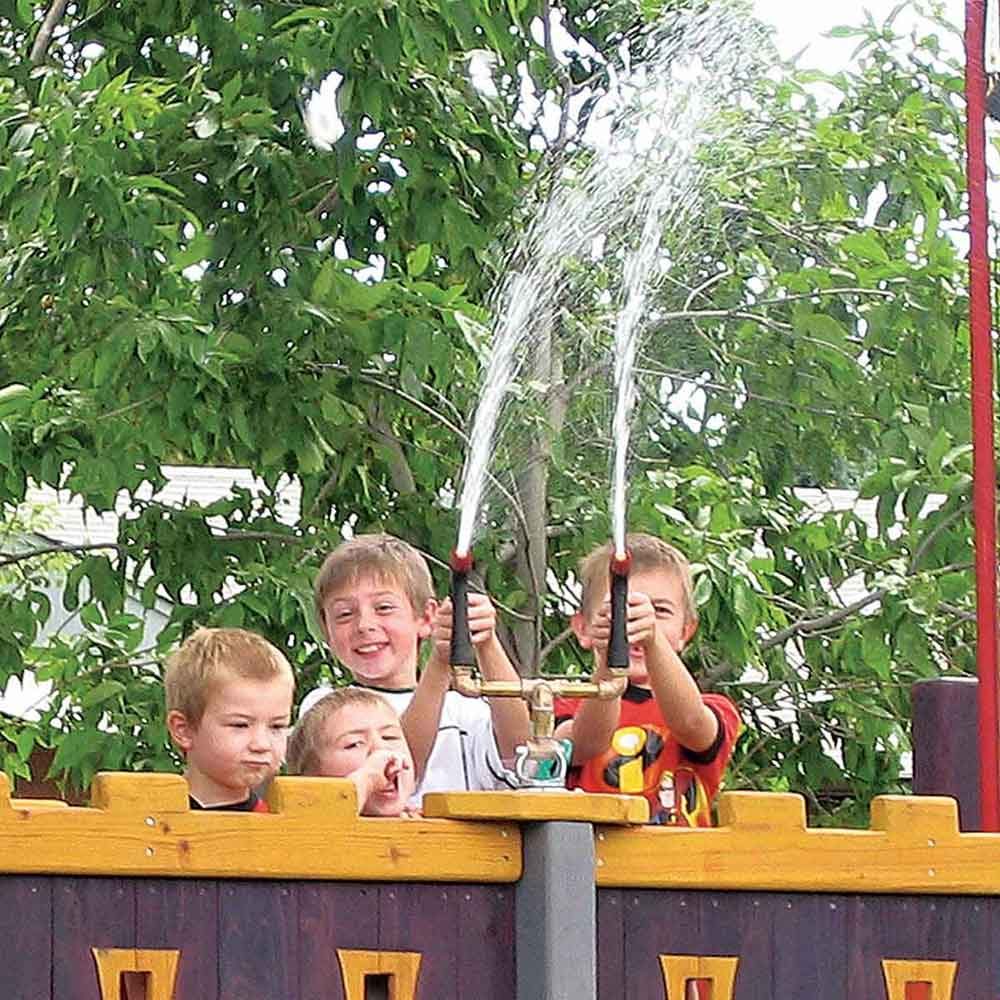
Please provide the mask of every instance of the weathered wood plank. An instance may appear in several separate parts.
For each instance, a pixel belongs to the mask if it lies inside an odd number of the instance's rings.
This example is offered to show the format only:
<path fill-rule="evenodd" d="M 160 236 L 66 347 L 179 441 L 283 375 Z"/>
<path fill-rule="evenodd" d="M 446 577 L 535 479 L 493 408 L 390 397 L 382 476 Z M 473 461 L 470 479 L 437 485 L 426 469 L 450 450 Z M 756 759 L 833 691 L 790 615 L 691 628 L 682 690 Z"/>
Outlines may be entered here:
<path fill-rule="evenodd" d="M 468 997 L 480 1000 L 508 1000 L 513 994 L 516 986 L 515 913 L 514 889 L 506 886 L 457 886 L 452 894 L 457 898 L 458 917 L 457 997 Z"/>
<path fill-rule="evenodd" d="M 235 881 L 221 885 L 219 900 L 219 1000 L 287 1000 L 301 995 L 299 988 L 299 932 L 296 887 L 293 883 Z"/>
<path fill-rule="evenodd" d="M 219 910 L 219 883 L 211 880 L 179 880 L 152 879 L 136 881 L 136 947 L 147 949 L 175 948 L 181 950 L 175 1000 L 216 1000 L 219 984 L 219 943 L 218 932 Z"/>
<path fill-rule="evenodd" d="M 52 931 L 53 949 L 52 972 L 52 1000 L 101 1000 L 93 948 L 127 949 L 136 947 L 135 932 L 135 884 L 129 880 L 112 878 L 56 878 L 52 886 Z"/>
<path fill-rule="evenodd" d="M 847 936 L 848 905 L 845 897 L 833 895 L 801 894 L 760 894 L 761 905 L 767 905 L 773 921 L 772 956 L 775 997 L 808 997 L 812 1000 L 844 1000 L 849 997 L 863 995 L 848 991 Z"/>
<path fill-rule="evenodd" d="M 300 986 L 303 997 L 320 997 L 324 1000 L 346 1000 L 337 955 L 338 949 L 375 951 L 379 949 L 379 899 L 382 888 L 376 884 L 310 882 L 298 886 L 298 899 Z"/>
<path fill-rule="evenodd" d="M 458 931 L 460 886 L 430 885 L 400 885 L 383 887 L 380 897 L 380 949 L 415 952 L 422 955 L 416 1000 L 441 1000 L 457 996 L 459 935 Z"/>
<path fill-rule="evenodd" d="M 597 995 L 600 1000 L 619 1000 L 625 979 L 625 936 L 623 920 L 623 900 L 626 894 L 624 890 L 602 889 L 597 891 Z"/>
<path fill-rule="evenodd" d="M 43 877 L 0 876 L 0 939 L 3 943 L 3 958 L 0 962 L 0 997 L 9 998 L 23 997 L 32 1000 L 51 1000 L 52 922 L 52 879 Z"/>

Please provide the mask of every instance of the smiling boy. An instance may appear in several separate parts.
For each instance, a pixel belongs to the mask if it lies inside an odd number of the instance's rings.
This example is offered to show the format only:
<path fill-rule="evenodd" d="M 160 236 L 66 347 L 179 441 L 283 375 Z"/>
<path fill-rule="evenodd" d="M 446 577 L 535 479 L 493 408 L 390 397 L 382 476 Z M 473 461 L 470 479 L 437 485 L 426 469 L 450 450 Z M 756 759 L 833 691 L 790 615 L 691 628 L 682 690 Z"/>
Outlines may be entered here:
<path fill-rule="evenodd" d="M 447 690 L 450 677 L 445 644 L 436 640 L 418 692 L 417 668 L 420 644 L 435 632 L 439 608 L 434 596 L 431 576 L 423 556 L 408 543 L 387 534 L 365 534 L 341 543 L 326 559 L 315 581 L 315 610 L 331 652 L 352 674 L 355 684 L 380 693 L 401 716 L 419 778 L 417 798 L 429 791 L 493 789 L 503 782 L 501 754 L 508 757 L 528 733 L 528 715 L 518 699 L 498 699 L 490 703 Z M 486 595 L 470 595 L 469 622 L 481 672 L 489 679 L 518 679 L 495 633 L 495 611 Z M 332 689 L 324 686 L 306 695 L 300 708 L 300 718 Z"/>
<path fill-rule="evenodd" d="M 574 785 L 585 790 L 641 794 L 649 801 L 651 822 L 670 825 L 711 826 L 711 807 L 740 729 L 739 715 L 731 700 L 719 694 L 702 694 L 679 656 L 698 628 L 689 563 L 677 549 L 652 535 L 637 533 L 626 538 L 631 558 L 626 630 L 629 643 L 628 685 L 622 697 L 610 701 L 559 699 L 556 704 L 557 735 L 574 741 Z M 582 601 L 580 611 L 572 617 L 572 627 L 582 647 L 594 653 L 594 679 L 608 679 L 607 649 L 610 633 L 608 590 L 611 545 L 604 545 L 581 562 Z"/>
<path fill-rule="evenodd" d="M 266 804 L 254 791 L 276 773 L 284 759 L 294 688 L 293 672 L 285 656 L 267 640 L 246 630 L 231 628 L 198 628 L 168 660 L 164 679 L 168 732 L 185 759 L 191 809 L 267 812 Z"/>

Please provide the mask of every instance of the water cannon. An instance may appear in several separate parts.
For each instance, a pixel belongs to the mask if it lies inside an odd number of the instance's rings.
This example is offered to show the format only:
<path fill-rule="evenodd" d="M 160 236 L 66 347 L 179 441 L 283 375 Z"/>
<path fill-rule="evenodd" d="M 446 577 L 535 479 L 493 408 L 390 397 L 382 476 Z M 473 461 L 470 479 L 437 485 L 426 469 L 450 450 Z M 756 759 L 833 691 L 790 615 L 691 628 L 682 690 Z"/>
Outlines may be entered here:
<path fill-rule="evenodd" d="M 607 652 L 607 665 L 610 672 L 618 675 L 627 673 L 629 665 L 629 644 L 627 634 L 628 594 L 628 578 L 631 567 L 631 553 L 626 549 L 623 554 L 615 552 L 610 560 L 609 569 L 609 582 L 611 610 L 610 623 L 611 630 Z"/>
<path fill-rule="evenodd" d="M 625 626 L 627 607 L 627 577 L 631 562 L 630 555 L 612 561 L 612 637 L 614 641 L 615 607 L 620 607 L 617 616 L 620 632 L 620 656 L 616 660 L 608 659 L 615 677 L 598 681 L 586 681 L 563 677 L 539 677 L 497 681 L 485 679 L 475 673 L 476 657 L 468 622 L 469 575 L 474 567 L 471 553 L 461 553 L 456 549 L 450 556 L 452 613 L 452 631 L 450 651 L 451 688 L 465 697 L 518 698 L 526 701 L 532 728 L 527 742 L 516 749 L 516 760 L 509 778 L 513 787 L 528 789 L 564 789 L 572 757 L 572 747 L 569 741 L 554 738 L 554 702 L 556 697 L 610 699 L 620 697 L 627 683 L 628 645 Z"/>

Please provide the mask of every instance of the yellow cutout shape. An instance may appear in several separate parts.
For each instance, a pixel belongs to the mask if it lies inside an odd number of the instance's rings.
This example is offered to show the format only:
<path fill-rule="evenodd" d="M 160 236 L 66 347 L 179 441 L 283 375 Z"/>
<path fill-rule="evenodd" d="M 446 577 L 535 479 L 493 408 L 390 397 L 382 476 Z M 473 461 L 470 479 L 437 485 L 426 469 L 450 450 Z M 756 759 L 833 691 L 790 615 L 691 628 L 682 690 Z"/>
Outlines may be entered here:
<path fill-rule="evenodd" d="M 733 1000 L 734 983 L 739 959 L 735 957 L 727 957 L 680 955 L 664 955 L 659 956 L 666 989 L 666 1000 L 687 1000 L 687 984 L 689 980 L 710 980 L 712 987 L 712 1000 Z"/>
<path fill-rule="evenodd" d="M 931 1000 L 952 1000 L 954 983 L 957 967 L 957 961 L 902 960 L 883 959 L 882 966 L 887 990 L 888 1000 L 905 1000 L 907 985 L 913 983 L 931 983 Z"/>
<path fill-rule="evenodd" d="M 148 986 L 145 1000 L 174 1000 L 174 990 L 180 954 L 178 950 L 121 949 L 91 948 L 96 963 L 102 1000 L 126 1000 L 122 988 L 122 975 L 129 972 L 148 973 Z"/>
<path fill-rule="evenodd" d="M 337 953 L 341 968 L 346 1000 L 365 1000 L 365 979 L 367 975 L 386 975 L 389 981 L 389 1000 L 414 1000 L 422 954 L 413 952 L 373 951 L 338 949 Z"/>

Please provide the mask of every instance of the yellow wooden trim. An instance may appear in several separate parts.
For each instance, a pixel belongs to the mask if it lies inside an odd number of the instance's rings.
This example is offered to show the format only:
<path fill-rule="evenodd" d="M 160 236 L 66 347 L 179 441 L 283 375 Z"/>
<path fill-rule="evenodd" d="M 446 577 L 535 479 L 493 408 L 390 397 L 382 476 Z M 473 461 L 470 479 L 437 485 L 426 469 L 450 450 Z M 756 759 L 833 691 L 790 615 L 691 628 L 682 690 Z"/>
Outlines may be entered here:
<path fill-rule="evenodd" d="M 149 973 L 146 1000 L 173 1000 L 180 950 L 125 949 L 93 948 L 92 952 L 96 963 L 102 1000 L 126 1000 L 121 989 L 121 975 L 127 972 Z"/>
<path fill-rule="evenodd" d="M 521 831 L 515 823 L 481 823 L 434 819 L 382 819 L 358 817 L 353 783 L 346 780 L 315 778 L 277 778 L 269 791 L 270 814 L 189 811 L 186 781 L 174 774 L 101 774 L 94 780 L 93 806 L 12 810 L 7 783 L 0 781 L 0 872 L 22 874 L 80 874 L 327 879 L 331 880 L 513 882 L 521 876 Z"/>
<path fill-rule="evenodd" d="M 709 980 L 712 984 L 711 1000 L 732 1000 L 736 973 L 739 961 L 738 957 L 676 955 L 661 954 L 659 957 L 666 990 L 666 1000 L 687 1000 L 688 993 L 686 986 L 688 980 L 697 979 Z"/>
<path fill-rule="evenodd" d="M 883 959 L 882 966 L 889 1000 L 905 1000 L 906 985 L 911 983 L 926 982 L 931 983 L 931 1000 L 952 1000 L 955 979 L 958 963 L 954 961 L 904 960 Z"/>
<path fill-rule="evenodd" d="M 369 951 L 338 949 L 337 953 L 341 968 L 346 1000 L 365 1000 L 367 993 L 365 989 L 365 975 L 389 975 L 389 1000 L 415 1000 L 421 957 L 420 953 L 410 952 Z"/>
<path fill-rule="evenodd" d="M 44 809 L 56 809 L 69 808 L 69 803 L 62 800 L 53 799 L 17 798 L 10 800 L 10 805 L 12 809 L 19 810 Z"/>
<path fill-rule="evenodd" d="M 445 792 L 429 793 L 424 797 L 423 812 L 426 817 L 483 820 L 547 821 L 576 821 L 614 825 L 647 823 L 649 816 L 649 806 L 645 798 L 630 795 L 596 794 L 555 790 L 533 792 L 525 790 L 505 792 Z"/>
<path fill-rule="evenodd" d="M 720 826 L 710 829 L 663 827 L 599 827 L 597 835 L 597 884 L 606 887 L 732 889 L 750 890 L 967 894 L 1000 895 L 1000 834 L 959 833 L 955 801 L 944 797 L 886 796 L 873 801 L 871 830 L 807 829 L 804 801 L 800 796 L 744 792 L 723 793 L 719 803 Z"/>

